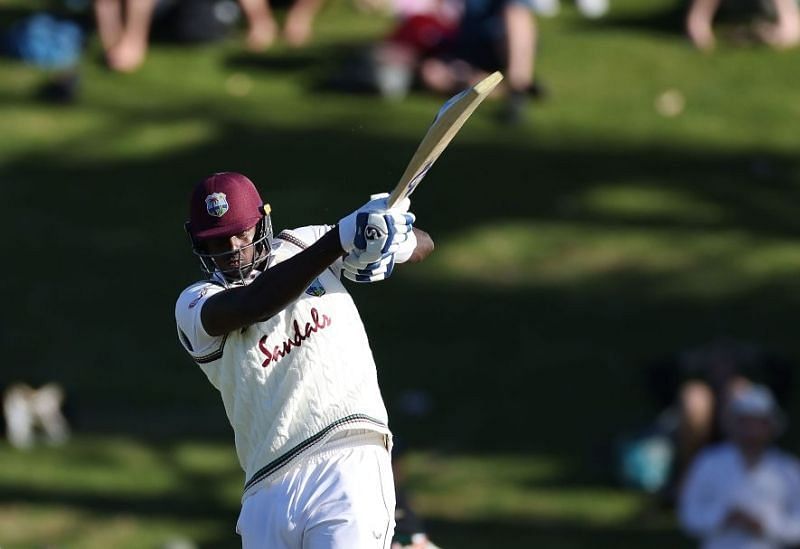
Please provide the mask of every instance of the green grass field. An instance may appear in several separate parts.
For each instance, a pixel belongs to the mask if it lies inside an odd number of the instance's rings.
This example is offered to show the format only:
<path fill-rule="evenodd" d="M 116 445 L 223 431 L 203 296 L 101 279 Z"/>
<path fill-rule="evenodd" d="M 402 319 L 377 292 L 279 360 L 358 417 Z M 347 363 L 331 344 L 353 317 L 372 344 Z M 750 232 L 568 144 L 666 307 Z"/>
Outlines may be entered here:
<path fill-rule="evenodd" d="M 569 9 L 557 19 L 540 21 L 541 47 L 538 70 L 552 97 L 532 107 L 526 124 L 512 128 L 496 125 L 497 103 L 483 106 L 433 169 L 414 201 L 419 224 L 431 233 L 439 249 L 426 264 L 399 270 L 387 284 L 352 289 L 371 337 L 393 428 L 410 442 L 410 488 L 435 540 L 446 549 L 510 547 L 674 548 L 688 545 L 666 513 L 656 511 L 646 497 L 620 489 L 611 482 L 609 450 L 617 434 L 644 424 L 656 412 L 642 385 L 642 367 L 666 353 L 724 335 L 760 342 L 796 360 L 800 356 L 794 320 L 799 298 L 800 83 L 796 54 L 723 46 L 713 57 L 694 52 L 680 35 L 671 0 L 617 0 L 608 19 L 586 23 Z M 250 174 L 272 204 L 275 228 L 335 221 L 374 192 L 393 186 L 442 99 L 417 92 L 403 103 L 318 91 L 316 85 L 346 49 L 380 35 L 390 22 L 356 12 L 343 0 L 332 0 L 319 19 L 317 39 L 308 50 L 245 55 L 238 36 L 218 45 L 188 48 L 156 43 L 144 68 L 134 75 L 113 75 L 102 67 L 94 38 L 81 66 L 81 95 L 75 106 L 45 105 L 33 97 L 46 75 L 8 59 L 0 60 L 0 179 L 8 238 L 3 273 L 3 383 L 58 381 L 67 389 L 76 436 L 64 447 L 22 452 L 0 443 L 0 547 L 159 548 L 171 540 L 190 539 L 200 547 L 238 547 L 234 531 L 242 479 L 219 397 L 176 342 L 172 308 L 179 291 L 199 275 L 182 228 L 191 184 L 211 171 L 235 170 Z M 404 415 L 400 402 L 409 391 L 424 391 L 432 402 L 428 416 Z M 686 99 L 682 114 L 668 118 L 657 113 L 657 98 L 674 89 Z M 43 3 L 18 0 L 0 5 L 2 23 Z M 800 449 L 797 429 L 786 438 L 788 448 Z M 229 93 L 244 78 L 246 95 Z"/>

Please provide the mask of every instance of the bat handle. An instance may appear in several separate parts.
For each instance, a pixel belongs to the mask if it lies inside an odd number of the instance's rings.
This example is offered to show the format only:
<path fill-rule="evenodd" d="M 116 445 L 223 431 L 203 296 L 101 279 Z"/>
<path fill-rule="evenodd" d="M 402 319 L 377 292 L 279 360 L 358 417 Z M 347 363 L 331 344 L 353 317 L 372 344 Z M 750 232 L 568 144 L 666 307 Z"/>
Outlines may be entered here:
<path fill-rule="evenodd" d="M 395 189 L 387 199 L 387 209 L 395 207 L 401 200 L 402 198 L 401 194 L 403 189 Z"/>

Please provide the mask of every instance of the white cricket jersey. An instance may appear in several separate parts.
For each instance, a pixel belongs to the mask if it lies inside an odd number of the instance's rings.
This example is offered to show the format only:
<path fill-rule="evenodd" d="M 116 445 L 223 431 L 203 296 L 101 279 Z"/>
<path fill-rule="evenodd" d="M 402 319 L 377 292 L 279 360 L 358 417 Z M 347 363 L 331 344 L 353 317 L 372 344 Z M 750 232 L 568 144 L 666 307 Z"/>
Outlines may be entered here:
<path fill-rule="evenodd" d="M 748 468 L 739 450 L 732 443 L 724 443 L 704 450 L 691 465 L 680 498 L 678 512 L 680 523 L 686 532 L 702 539 L 702 549 L 778 549 L 800 544 L 800 461 L 776 448 L 767 449 L 755 466 Z M 764 531 L 759 535 L 726 524 L 727 517 L 735 508 L 743 511 L 760 522 Z"/>
<path fill-rule="evenodd" d="M 363 324 L 353 301 L 339 279 L 340 265 L 339 260 L 317 277 L 305 292 L 278 314 L 266 320 L 219 337 L 210 336 L 202 326 L 200 311 L 207 298 L 225 289 L 213 279 L 192 284 L 177 298 L 176 313 L 179 341 L 221 394 L 227 415 L 234 431 L 237 454 L 246 475 L 245 496 L 252 492 L 262 481 L 285 469 L 322 444 L 334 434 L 353 429 L 367 429 L 389 435 L 387 414 L 379 389 L 376 369 Z M 326 226 L 311 226 L 283 232 L 272 240 L 273 265 L 290 258 L 315 241 L 331 228 Z"/>

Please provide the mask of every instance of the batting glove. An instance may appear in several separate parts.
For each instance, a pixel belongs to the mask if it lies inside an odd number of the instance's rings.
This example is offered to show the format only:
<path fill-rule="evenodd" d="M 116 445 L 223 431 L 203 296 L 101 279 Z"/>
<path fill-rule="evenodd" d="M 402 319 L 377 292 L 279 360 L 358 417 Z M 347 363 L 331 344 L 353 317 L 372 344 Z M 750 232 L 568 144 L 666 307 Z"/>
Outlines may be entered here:
<path fill-rule="evenodd" d="M 395 262 L 395 258 L 394 254 L 388 254 L 381 258 L 379 261 L 365 264 L 361 262 L 356 254 L 352 253 L 347 255 L 343 261 L 342 276 L 354 282 L 361 283 L 369 283 L 383 280 L 387 278 L 392 274 Z"/>
<path fill-rule="evenodd" d="M 357 251 L 362 262 L 366 264 L 378 261 L 386 254 L 395 252 L 407 239 L 412 230 L 415 218 L 413 214 L 407 213 L 410 203 L 408 199 L 401 201 L 396 208 L 386 209 L 386 202 L 387 194 L 373 195 L 372 200 L 354 212 L 339 221 L 339 233 L 341 246 L 346 253 Z"/>
<path fill-rule="evenodd" d="M 412 226 L 412 231 L 406 234 L 406 238 L 399 245 L 395 253 L 394 254 L 396 263 L 405 263 L 412 256 L 417 244 L 417 239 Z"/>
<path fill-rule="evenodd" d="M 356 218 L 359 213 L 373 211 L 385 211 L 387 205 L 386 200 L 390 194 L 387 193 L 374 194 L 370 196 L 370 201 L 339 221 L 338 226 L 341 246 L 345 252 L 351 252 L 354 248 L 354 241 L 356 234 Z"/>

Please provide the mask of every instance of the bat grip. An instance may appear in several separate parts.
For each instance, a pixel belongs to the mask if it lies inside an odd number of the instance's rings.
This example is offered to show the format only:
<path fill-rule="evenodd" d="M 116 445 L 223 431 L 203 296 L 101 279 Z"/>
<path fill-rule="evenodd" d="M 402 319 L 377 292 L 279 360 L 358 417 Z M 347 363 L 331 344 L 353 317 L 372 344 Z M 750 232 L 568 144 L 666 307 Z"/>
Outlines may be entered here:
<path fill-rule="evenodd" d="M 387 199 L 387 209 L 393 208 L 400 202 L 401 198 L 401 194 L 403 189 L 399 190 L 395 189 Z"/>

